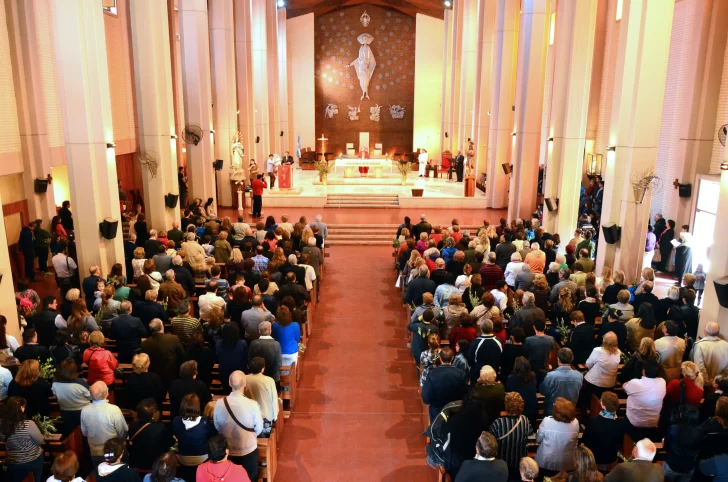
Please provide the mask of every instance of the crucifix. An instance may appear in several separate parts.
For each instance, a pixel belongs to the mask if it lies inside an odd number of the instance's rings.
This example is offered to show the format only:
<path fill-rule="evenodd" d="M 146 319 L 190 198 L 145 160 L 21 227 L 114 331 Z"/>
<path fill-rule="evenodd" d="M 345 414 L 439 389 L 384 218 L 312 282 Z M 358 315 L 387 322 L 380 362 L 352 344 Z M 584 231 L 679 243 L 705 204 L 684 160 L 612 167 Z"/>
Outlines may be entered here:
<path fill-rule="evenodd" d="M 322 160 L 325 160 L 325 143 L 328 139 L 327 138 L 326 139 L 324 134 L 322 134 L 322 137 L 318 139 L 319 142 L 320 140 L 322 145 L 321 150 L 322 156 Z"/>

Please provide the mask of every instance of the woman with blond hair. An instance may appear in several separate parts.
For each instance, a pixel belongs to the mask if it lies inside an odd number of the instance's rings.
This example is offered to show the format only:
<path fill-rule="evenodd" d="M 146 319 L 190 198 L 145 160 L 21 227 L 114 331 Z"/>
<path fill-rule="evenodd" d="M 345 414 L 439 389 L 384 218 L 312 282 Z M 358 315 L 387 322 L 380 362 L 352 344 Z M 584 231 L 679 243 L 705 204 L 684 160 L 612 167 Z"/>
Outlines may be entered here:
<path fill-rule="evenodd" d="M 550 320 L 557 320 L 562 319 L 566 322 L 569 318 L 571 313 L 575 309 L 574 298 L 574 293 L 567 287 L 562 287 L 558 293 L 558 301 L 552 306 Z"/>
<path fill-rule="evenodd" d="M 101 293 L 100 297 L 95 300 L 94 307 L 94 311 L 101 314 L 99 316 L 101 320 L 105 320 L 110 319 L 120 314 L 120 307 L 121 303 L 118 301 L 113 299 L 115 292 L 114 286 L 110 285 L 105 287 Z"/>
<path fill-rule="evenodd" d="M 145 251 L 143 247 L 138 247 L 133 251 L 134 258 L 131 263 L 133 268 L 133 280 L 143 275 L 145 271 L 143 271 L 145 259 Z"/>
<path fill-rule="evenodd" d="M 533 433 L 533 429 L 527 417 L 523 415 L 524 405 L 524 399 L 516 392 L 510 392 L 505 394 L 504 402 L 506 415 L 498 418 L 493 422 L 489 430 L 496 438 L 498 442 L 498 457 L 505 461 L 508 466 L 510 476 L 513 480 L 518 476 L 520 459 L 528 455 L 527 441 L 529 436 Z"/>
<path fill-rule="evenodd" d="M 448 301 L 448 305 L 443 310 L 445 322 L 441 330 L 440 336 L 444 339 L 448 338 L 451 330 L 460 326 L 461 325 L 460 321 L 462 317 L 468 315 L 468 311 L 463 302 L 461 295 L 454 293 L 449 296 Z"/>
<path fill-rule="evenodd" d="M 300 244 L 298 248 L 299 251 L 303 250 L 303 248 L 308 246 L 308 240 L 313 237 L 314 237 L 314 234 L 310 226 L 306 225 L 305 226 L 302 235 Z"/>
<path fill-rule="evenodd" d="M 600 295 L 603 295 L 607 287 L 611 286 L 615 282 L 612 278 L 612 268 L 608 266 L 603 266 L 601 276 L 597 278 L 597 286 Z"/>
<path fill-rule="evenodd" d="M 49 400 L 53 395 L 51 388 L 45 380 L 39 377 L 40 373 L 40 364 L 38 360 L 34 359 L 29 359 L 21 363 L 19 367 L 14 379 L 8 384 L 7 393 L 8 397 L 23 397 L 27 402 L 25 409 L 26 416 L 30 418 L 37 414 L 44 416 L 49 416 L 51 412 L 51 406 Z"/>
<path fill-rule="evenodd" d="M 408 283 L 413 277 L 415 272 L 416 264 L 415 264 L 418 260 L 422 259 L 420 252 L 415 249 L 411 251 L 409 259 L 405 265 L 403 272 L 405 283 Z"/>
<path fill-rule="evenodd" d="M 668 383 L 666 390 L 666 399 L 670 401 L 674 405 L 678 405 L 681 401 L 681 396 L 686 405 L 692 405 L 699 410 L 704 391 L 704 379 L 697 364 L 691 361 L 686 361 L 681 364 L 682 378 L 673 380 Z"/>
<path fill-rule="evenodd" d="M 225 262 L 227 269 L 227 278 L 229 282 L 234 282 L 236 278 L 238 273 L 245 271 L 244 260 L 242 253 L 239 247 L 235 246 L 232 250 L 231 255 L 229 260 Z"/>
<path fill-rule="evenodd" d="M 654 283 L 655 277 L 653 268 L 647 267 L 642 270 L 641 275 L 641 279 L 637 287 L 634 292 L 635 296 L 642 294 L 644 291 L 644 284 L 649 281 Z"/>
<path fill-rule="evenodd" d="M 67 319 L 71 314 L 72 303 L 81 298 L 81 291 L 77 288 L 72 288 L 67 291 L 64 297 L 63 302 L 61 306 L 61 314 L 64 319 Z"/>
<path fill-rule="evenodd" d="M 505 408 L 505 389 L 502 383 L 498 382 L 496 378 L 497 376 L 495 371 L 490 365 L 484 365 L 480 370 L 479 376 L 476 383 L 471 389 L 470 394 L 472 399 L 481 401 L 483 406 L 484 411 L 488 420 L 494 420 L 499 417 L 500 412 Z"/>
<path fill-rule="evenodd" d="M 641 340 L 638 350 L 634 352 L 628 361 L 624 365 L 619 376 L 619 381 L 623 384 L 633 379 L 642 377 L 642 374 L 644 365 L 647 361 L 654 360 L 660 363 L 660 356 L 656 349 L 654 341 L 651 338 L 647 337 Z M 664 376 L 662 372 L 660 376 Z"/>
<path fill-rule="evenodd" d="M 639 307 L 636 317 L 630 319 L 626 324 L 628 347 L 633 352 L 638 350 L 640 342 L 645 338 L 649 338 L 654 339 L 656 325 L 657 325 L 654 315 L 652 304 L 644 301 Z"/>
<path fill-rule="evenodd" d="M 78 299 L 72 303 L 71 315 L 68 318 L 66 323 L 71 335 L 72 342 L 77 345 L 82 344 L 84 336 L 83 337 L 83 332 L 91 333 L 100 329 L 94 318 L 87 309 L 86 303 L 83 299 Z M 110 289 L 113 290 L 113 286 L 109 286 Z"/>
<path fill-rule="evenodd" d="M 149 356 L 145 353 L 137 353 L 133 358 L 131 363 L 132 367 L 132 372 L 128 377 L 125 388 L 126 390 L 126 403 L 123 407 L 133 410 L 136 408 L 138 403 L 145 399 L 149 398 L 154 399 L 160 408 L 166 397 L 166 389 L 160 376 L 154 372 L 149 372 L 150 360 Z"/>
<path fill-rule="evenodd" d="M 624 282 L 626 277 L 624 271 L 620 270 L 615 270 L 613 277 L 613 283 L 605 288 L 602 297 L 603 302 L 609 304 L 613 304 L 618 302 L 618 293 L 623 290 L 627 290 L 627 286 Z"/>
<path fill-rule="evenodd" d="M 602 345 L 593 349 L 591 354 L 585 364 L 588 370 L 584 377 L 584 381 L 580 396 L 580 407 L 586 407 L 590 404 L 592 395 L 599 397 L 604 391 L 612 389 L 616 385 L 618 368 L 621 361 L 621 353 L 618 347 L 618 339 L 616 333 L 609 331 L 603 337 Z M 590 414 L 593 416 L 597 414 Z"/>
<path fill-rule="evenodd" d="M 231 256 L 232 252 L 232 247 L 228 241 L 228 231 L 221 231 L 218 235 L 217 239 L 214 245 L 214 255 L 216 263 L 227 263 Z"/>

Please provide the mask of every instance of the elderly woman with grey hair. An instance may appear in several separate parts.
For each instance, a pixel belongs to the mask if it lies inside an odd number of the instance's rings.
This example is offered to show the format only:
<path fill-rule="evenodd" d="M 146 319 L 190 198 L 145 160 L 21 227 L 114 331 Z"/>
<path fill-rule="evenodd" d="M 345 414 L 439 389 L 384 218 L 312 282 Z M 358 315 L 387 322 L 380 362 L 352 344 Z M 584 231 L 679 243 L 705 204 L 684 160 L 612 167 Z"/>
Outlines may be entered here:
<path fill-rule="evenodd" d="M 493 421 L 497 419 L 505 408 L 505 389 L 502 383 L 498 382 L 496 378 L 497 376 L 495 371 L 490 365 L 486 365 L 481 368 L 477 382 L 471 389 L 470 396 L 474 399 L 482 402 L 483 409 L 489 421 Z"/>
<path fill-rule="evenodd" d="M 516 277 L 523 269 L 524 264 L 520 253 L 514 252 L 511 256 L 511 261 L 507 264 L 506 269 L 504 275 L 505 280 L 510 289 L 513 290 L 515 289 L 515 283 Z"/>

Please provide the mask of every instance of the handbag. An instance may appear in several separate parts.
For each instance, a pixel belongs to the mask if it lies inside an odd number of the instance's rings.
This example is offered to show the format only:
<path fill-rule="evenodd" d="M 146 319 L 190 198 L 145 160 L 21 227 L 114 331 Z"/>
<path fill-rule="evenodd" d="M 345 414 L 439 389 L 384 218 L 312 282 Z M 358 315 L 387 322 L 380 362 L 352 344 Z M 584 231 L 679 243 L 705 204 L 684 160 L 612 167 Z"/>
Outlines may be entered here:
<path fill-rule="evenodd" d="M 240 422 L 234 414 L 231 409 L 228 402 L 228 397 L 223 398 L 223 399 L 225 407 L 227 410 L 230 416 L 237 425 L 244 430 L 248 432 L 250 432 L 256 434 L 255 430 L 247 427 Z"/>
<path fill-rule="evenodd" d="M 662 257 L 661 252 L 659 249 L 655 249 L 654 251 L 654 255 L 652 261 L 656 263 L 658 263 L 662 261 Z"/>
<path fill-rule="evenodd" d="M 130 449 L 133 445 L 133 442 L 136 437 L 140 433 L 147 427 L 150 425 L 150 422 L 147 422 L 134 433 L 129 439 L 127 443 L 127 444 Z"/>
<path fill-rule="evenodd" d="M 500 441 L 508 437 L 520 424 L 523 418 L 523 416 L 522 416 L 520 417 L 519 417 L 518 421 L 506 434 L 496 439 L 499 441 Z"/>
<path fill-rule="evenodd" d="M 680 397 L 678 405 L 673 402 L 664 403 L 662 417 L 664 426 L 666 427 L 680 422 L 682 418 L 685 406 L 686 392 L 686 388 L 684 380 L 680 379 Z"/>

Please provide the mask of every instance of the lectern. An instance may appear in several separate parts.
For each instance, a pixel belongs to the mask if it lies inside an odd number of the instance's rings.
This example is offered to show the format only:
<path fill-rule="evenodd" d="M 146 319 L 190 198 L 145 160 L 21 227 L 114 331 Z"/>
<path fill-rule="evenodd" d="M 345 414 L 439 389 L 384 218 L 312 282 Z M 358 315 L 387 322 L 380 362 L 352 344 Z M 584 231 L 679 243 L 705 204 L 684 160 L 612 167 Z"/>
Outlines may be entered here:
<path fill-rule="evenodd" d="M 281 164 L 278 168 L 278 180 L 280 189 L 292 189 L 292 177 L 293 173 L 292 164 Z"/>

